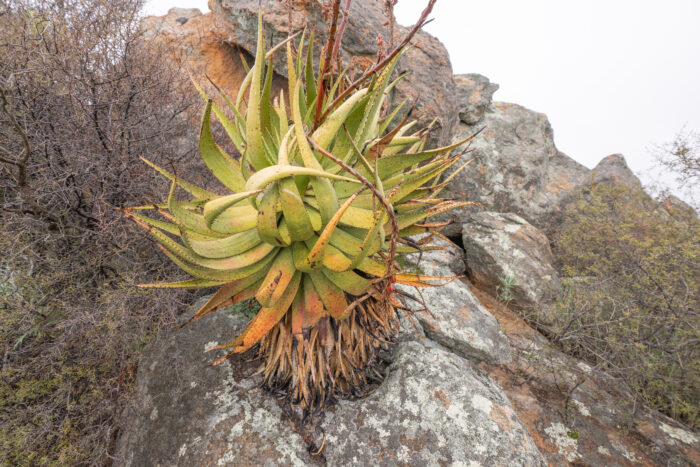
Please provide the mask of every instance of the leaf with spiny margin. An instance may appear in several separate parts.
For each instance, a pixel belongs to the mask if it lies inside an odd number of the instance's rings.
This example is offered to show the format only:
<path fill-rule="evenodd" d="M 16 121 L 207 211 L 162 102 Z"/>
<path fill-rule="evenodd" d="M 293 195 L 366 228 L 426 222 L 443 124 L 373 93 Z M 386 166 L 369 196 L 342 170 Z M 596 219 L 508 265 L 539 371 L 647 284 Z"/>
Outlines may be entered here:
<path fill-rule="evenodd" d="M 273 77 L 273 56 L 268 59 L 267 69 L 260 103 L 261 127 L 264 135 L 272 129 L 271 123 L 271 116 L 273 112 L 271 112 L 271 92 Z"/>
<path fill-rule="evenodd" d="M 199 146 L 202 159 L 215 177 L 226 187 L 235 192 L 239 192 L 244 190 L 245 180 L 242 175 L 239 163 L 226 154 L 214 141 L 211 133 L 210 124 L 210 119 L 212 104 L 211 99 L 206 106 L 202 122 Z"/>
<path fill-rule="evenodd" d="M 313 132 L 311 139 L 324 149 L 328 149 L 331 143 L 341 130 L 342 125 L 354 109 L 367 95 L 367 89 L 363 89 L 356 92 L 342 104 L 330 114 L 328 118 Z"/>
<path fill-rule="evenodd" d="M 328 248 L 331 237 L 342 216 L 343 216 L 352 203 L 359 194 L 359 190 L 343 204 L 333 216 L 324 228 L 321 234 L 310 248 L 309 253 L 305 260 L 305 264 L 312 270 L 317 270 L 319 266 L 323 261 L 324 257 L 324 253 Z"/>
<path fill-rule="evenodd" d="M 303 316 L 301 322 L 301 327 L 305 329 L 311 328 L 313 326 L 326 314 L 323 303 L 308 274 L 303 274 L 302 284 L 303 288 Z"/>
<path fill-rule="evenodd" d="M 159 229 L 172 235 L 180 237 L 180 229 L 177 225 L 167 222 L 161 221 L 144 216 L 139 215 L 126 211 L 125 216 L 133 220 L 139 221 Z"/>
<path fill-rule="evenodd" d="M 324 224 L 328 223 L 338 209 L 339 205 L 334 188 L 329 179 L 313 176 L 310 181 L 315 196 L 318 201 L 318 205 L 322 220 Z M 306 137 L 300 111 L 298 93 L 293 97 L 292 110 L 297 147 L 299 148 L 303 163 L 306 168 L 319 170 L 325 174 L 331 175 L 324 171 L 320 163 L 316 158 Z M 297 91 L 301 86 L 301 80 L 298 80 L 296 85 Z M 347 180 L 353 180 L 344 177 Z"/>
<path fill-rule="evenodd" d="M 422 220 L 450 210 L 469 205 L 473 205 L 475 203 L 467 201 L 463 202 L 445 201 L 445 202 L 407 214 L 397 216 L 397 221 L 400 232 Z M 404 238 L 406 235 L 401 234 Z"/>
<path fill-rule="evenodd" d="M 361 148 L 364 146 L 365 142 L 377 136 L 375 133 L 378 131 L 378 121 L 385 95 L 385 91 L 389 82 L 389 78 L 396 64 L 402 53 L 399 53 L 391 60 L 380 74 L 375 79 L 369 89 L 369 107 L 365 110 L 361 124 L 355 138 L 356 145 Z"/>
<path fill-rule="evenodd" d="M 272 183 L 266 188 L 259 208 L 258 214 L 257 229 L 262 240 L 268 244 L 279 245 L 284 245 L 281 239 L 278 228 L 278 213 L 277 208 L 279 197 L 278 187 L 276 183 Z"/>
<path fill-rule="evenodd" d="M 255 263 L 264 259 L 271 251 L 275 249 L 275 246 L 264 243 L 260 243 L 256 246 L 246 251 L 235 256 L 220 258 L 209 258 L 199 255 L 193 251 L 187 246 L 182 245 L 168 236 L 158 229 L 148 226 L 142 226 L 164 247 L 170 252 L 176 255 L 183 260 L 188 262 L 196 266 L 218 271 L 229 271 L 245 268 Z"/>
<path fill-rule="evenodd" d="M 246 191 L 254 191 L 265 187 L 271 183 L 286 177 L 297 175 L 308 175 L 318 179 L 332 179 L 352 182 L 356 185 L 361 182 L 347 177 L 331 174 L 319 169 L 314 169 L 305 167 L 293 166 L 285 166 L 275 165 L 263 169 L 253 174 L 246 182 Z"/>
<path fill-rule="evenodd" d="M 262 118 L 261 113 L 261 93 L 263 74 L 263 70 L 265 62 L 265 48 L 262 24 L 262 15 L 259 11 L 258 21 L 257 48 L 255 62 L 253 66 L 246 117 L 246 150 L 244 154 L 243 161 L 251 164 L 256 171 L 260 170 L 270 165 L 264 155 Z"/>
<path fill-rule="evenodd" d="M 352 271 L 338 272 L 330 270 L 326 268 L 322 268 L 322 272 L 329 281 L 348 294 L 356 296 L 360 296 L 367 292 L 371 286 L 371 282 Z"/>
<path fill-rule="evenodd" d="M 261 270 L 245 278 L 222 285 L 202 307 L 186 322 L 177 328 L 177 330 L 181 329 L 193 322 L 213 312 L 226 305 L 233 297 L 257 282 L 263 277 L 264 271 Z"/>
<path fill-rule="evenodd" d="M 225 196 L 221 196 L 206 203 L 203 207 L 203 216 L 208 227 L 210 227 L 216 219 L 218 217 L 229 208 L 235 205 L 241 201 L 257 194 L 263 190 L 254 190 L 252 191 L 245 191 Z"/>
<path fill-rule="evenodd" d="M 179 203 L 174 200 L 176 184 L 172 183 L 168 199 L 168 210 L 173 216 L 177 225 L 182 228 L 182 227 L 200 234 L 207 235 L 216 238 L 222 238 L 226 236 L 214 231 L 213 231 L 207 226 L 203 216 L 193 211 L 186 209 Z"/>
<path fill-rule="evenodd" d="M 218 349 L 222 349 L 234 347 L 233 353 L 241 353 L 249 349 L 254 345 L 282 319 L 287 311 L 290 307 L 297 293 L 301 280 L 301 273 L 297 272 L 282 297 L 274 307 L 262 307 L 251 321 L 241 335 L 230 343 L 213 347 L 207 350 Z M 230 354 L 215 361 L 212 365 L 216 365 L 226 360 Z"/>
<path fill-rule="evenodd" d="M 142 157 L 140 157 L 141 160 L 161 174 L 172 182 L 174 182 L 179 186 L 197 198 L 202 199 L 211 199 L 218 196 L 218 195 L 214 193 L 187 182 L 179 178 L 173 174 Z"/>
<path fill-rule="evenodd" d="M 211 230 L 221 234 L 233 234 L 249 230 L 257 226 L 257 217 L 258 211 L 253 207 L 248 205 L 246 206 L 233 206 L 228 208 L 215 218 L 213 220 L 211 226 Z"/>
<path fill-rule="evenodd" d="M 194 279 L 165 283 L 154 283 L 138 284 L 137 287 L 144 288 L 173 288 L 196 289 L 222 285 L 226 282 L 198 278 Z"/>
<path fill-rule="evenodd" d="M 248 251 L 257 246 L 262 242 L 257 229 L 250 229 L 250 230 L 238 233 L 225 238 L 205 240 L 201 240 L 191 237 L 184 232 L 182 235 L 184 242 L 197 254 L 206 258 L 224 258 L 236 256 Z"/>
<path fill-rule="evenodd" d="M 307 273 L 311 273 L 319 271 L 321 267 L 321 264 L 317 264 L 315 268 L 312 268 L 307 259 L 309 252 L 309 248 L 305 242 L 296 242 L 292 244 L 292 249 L 294 264 L 296 269 L 303 272 Z"/>
<path fill-rule="evenodd" d="M 182 260 L 162 245 L 158 244 L 162 251 L 179 267 L 184 271 L 194 277 L 219 281 L 228 282 L 234 281 L 248 276 L 253 273 L 265 267 L 271 261 L 275 254 L 277 249 L 273 249 L 270 253 L 261 260 L 243 268 L 225 271 L 211 269 L 204 267 L 195 266 Z"/>
<path fill-rule="evenodd" d="M 247 70 L 247 74 L 241 84 L 236 98 L 236 102 L 232 109 L 240 116 L 239 111 L 241 108 L 242 101 L 246 91 L 252 80 L 254 70 L 252 69 Z M 285 45 L 290 46 L 294 38 L 299 35 L 299 31 L 279 43 L 270 49 L 265 55 L 265 61 L 273 56 L 275 52 Z"/>
<path fill-rule="evenodd" d="M 206 102 L 212 102 L 212 109 L 224 129 L 236 148 L 241 154 L 244 152 L 245 146 L 244 140 L 241 132 L 237 124 L 234 124 L 218 106 L 210 99 L 206 93 L 190 75 L 190 78 L 197 90 Z M 230 102 L 226 96 L 223 96 L 227 103 L 232 109 L 237 120 L 237 123 L 243 119 Z"/>
<path fill-rule="evenodd" d="M 293 176 L 291 176 L 280 180 L 279 184 L 280 196 L 282 211 L 289 233 L 291 241 L 305 241 L 313 235 L 313 228 L 309 216 L 299 192 L 296 182 Z M 280 146 L 278 160 L 280 166 L 288 166 L 288 142 L 293 129 L 289 129 L 282 140 Z"/>
<path fill-rule="evenodd" d="M 306 57 L 305 74 L 305 88 L 303 88 L 306 92 L 306 105 L 307 109 L 312 108 L 317 96 L 317 87 L 313 67 L 313 52 L 314 32 L 313 29 L 310 35 Z"/>

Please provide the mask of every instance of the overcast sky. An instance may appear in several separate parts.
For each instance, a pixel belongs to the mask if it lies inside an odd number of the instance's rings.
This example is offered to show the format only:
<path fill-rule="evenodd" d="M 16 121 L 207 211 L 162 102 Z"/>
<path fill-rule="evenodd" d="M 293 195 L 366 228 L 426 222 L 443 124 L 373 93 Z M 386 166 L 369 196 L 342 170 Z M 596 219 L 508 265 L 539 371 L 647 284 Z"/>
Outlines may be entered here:
<path fill-rule="evenodd" d="M 547 115 L 554 130 L 555 143 L 559 149 L 591 169 L 602 157 L 616 152 L 624 154 L 631 168 L 647 183 L 658 174 L 651 152 L 654 145 L 670 141 L 682 129 L 700 131 L 700 0 L 494 0 L 484 1 L 456 0 L 438 0 L 431 17 L 435 19 L 425 29 L 441 40 L 448 50 L 454 73 L 481 73 L 500 86 L 494 100 L 516 103 Z M 149 0 L 146 7 L 148 14 L 165 14 L 170 7 L 194 7 L 208 12 L 206 0 Z M 395 10 L 398 22 L 405 25 L 413 24 L 425 4 L 425 0 L 399 0 Z"/>

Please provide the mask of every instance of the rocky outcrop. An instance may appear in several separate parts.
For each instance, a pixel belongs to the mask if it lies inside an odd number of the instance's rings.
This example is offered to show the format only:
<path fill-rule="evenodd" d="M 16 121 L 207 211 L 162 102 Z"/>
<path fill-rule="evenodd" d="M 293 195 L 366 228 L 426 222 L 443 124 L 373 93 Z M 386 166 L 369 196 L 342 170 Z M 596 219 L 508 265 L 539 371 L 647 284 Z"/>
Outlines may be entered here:
<path fill-rule="evenodd" d="M 609 377 L 585 363 L 566 356 L 548 344 L 546 339 L 505 306 L 481 290 L 472 287 L 473 292 L 489 311 L 494 314 L 511 344 L 513 359 L 509 364 L 496 366 L 482 362 L 479 366 L 500 384 L 549 465 L 562 466 L 570 465 L 617 466 L 650 465 L 691 466 L 700 464 L 700 437 L 689 429 L 659 413 L 640 406 L 632 407 L 631 398 L 622 383 Z"/>
<path fill-rule="evenodd" d="M 687 203 L 677 197 L 673 195 L 667 195 L 661 203 L 661 206 L 667 214 L 673 217 L 697 217 L 697 214 L 694 208 Z"/>
<path fill-rule="evenodd" d="M 493 94 L 498 90 L 499 85 L 490 82 L 488 78 L 479 74 L 459 74 L 453 76 L 456 86 L 457 109 L 460 122 L 469 125 L 477 124 L 492 101 Z"/>
<path fill-rule="evenodd" d="M 561 287 L 561 281 L 557 272 L 553 266 L 554 260 L 547 237 L 539 230 L 517 215 L 510 213 L 479 212 L 473 215 L 463 226 L 463 242 L 466 253 L 466 263 L 471 280 L 487 290 L 494 296 L 500 296 L 521 308 L 533 308 L 542 306 L 556 296 Z"/>
<path fill-rule="evenodd" d="M 302 425 L 298 414 L 258 387 L 259 379 L 247 355 L 216 367 L 205 367 L 216 355 L 202 353 L 206 347 L 228 340 L 242 330 L 247 320 L 238 313 L 220 311 L 196 322 L 146 350 L 140 362 L 136 402 L 125 414 L 124 431 L 118 443 L 118 464 L 129 466 L 154 465 L 395 465 L 467 465 L 471 463 L 539 466 L 544 464 L 540 454 L 500 388 L 464 359 L 428 339 L 401 341 L 382 384 L 362 399 L 341 402 L 331 408 L 312 426 Z"/>
<path fill-rule="evenodd" d="M 462 156 L 463 162 L 474 160 L 452 181 L 447 190 L 452 197 L 477 202 L 485 209 L 500 212 L 514 212 L 539 228 L 547 227 L 551 213 L 559 208 L 561 201 L 581 184 L 589 170 L 558 150 L 554 144 L 552 129 L 545 115 L 531 111 L 519 105 L 495 102 L 489 105 L 479 121 L 473 124 L 459 123 L 455 140 L 464 139 L 480 129 L 484 130 L 471 142 L 470 151 Z M 446 218 L 457 222 L 446 234 L 459 236 L 458 224 L 465 221 L 478 208 L 470 207 L 451 212 Z M 468 97 L 461 97 L 461 106 L 475 95 L 474 100 L 483 99 L 483 91 L 473 90 Z M 464 81 L 458 81 L 460 88 Z"/>
<path fill-rule="evenodd" d="M 241 56 L 250 64 L 254 61 L 249 51 L 233 42 L 223 40 L 227 33 L 226 29 L 211 13 L 203 14 L 197 9 L 172 8 L 164 17 L 148 17 L 142 20 L 141 27 L 147 40 L 163 42 L 168 46 L 173 58 L 182 68 L 183 72 L 189 71 L 200 86 L 204 88 L 209 96 L 218 100 L 220 99 L 215 87 L 210 84 L 210 80 L 223 90 L 231 98 L 235 98 L 241 83 L 247 73 L 242 63 Z M 276 76 L 273 82 L 273 88 L 276 96 L 286 84 L 284 77 Z M 196 94 L 195 87 L 186 90 Z"/>
<path fill-rule="evenodd" d="M 399 286 L 404 291 L 416 299 L 406 300 L 409 307 L 415 310 L 413 315 L 419 322 L 426 336 L 466 358 L 475 361 L 485 361 L 496 364 L 509 362 L 511 358 L 510 349 L 506 337 L 501 331 L 495 319 L 474 296 L 464 282 L 459 279 L 454 279 L 438 288 L 424 288 L 419 291 L 413 287 Z M 426 251 L 422 255 L 414 254 L 406 256 L 406 260 L 418 272 L 434 276 L 446 277 L 464 273 L 465 267 L 462 250 L 443 240 L 437 239 L 436 244 L 445 250 Z"/>
<path fill-rule="evenodd" d="M 205 73 L 229 96 L 235 96 L 245 73 L 240 58 L 241 52 L 247 60 L 255 52 L 257 23 L 258 0 L 212 0 L 209 5 L 213 12 L 202 15 L 198 10 L 173 9 L 166 16 L 146 18 L 143 23 L 148 37 L 157 36 L 175 45 L 178 50 L 176 59 L 186 61 L 198 81 L 206 82 Z M 434 142 L 448 143 L 454 133 L 457 119 L 454 95 L 456 91 L 449 57 L 445 48 L 437 39 L 426 33 L 420 31 L 413 40 L 413 47 L 408 50 L 397 66 L 398 73 L 409 73 L 397 86 L 392 97 L 395 105 L 407 97 L 417 105 L 412 115 L 424 126 L 435 118 L 439 119 L 433 136 Z M 352 4 L 351 14 L 342 44 L 342 52 L 347 64 L 352 56 L 361 68 L 374 63 L 378 47 L 377 36 L 381 34 L 385 43 L 389 43 L 389 28 L 385 24 L 387 19 L 379 3 L 373 0 L 354 0 Z M 291 17 L 291 29 L 296 31 L 306 27 L 315 31 L 315 45 L 318 53 L 328 29 L 318 2 L 295 2 Z M 275 44 L 287 38 L 290 28 L 288 12 L 284 3 L 276 0 L 261 1 L 267 44 Z M 274 65 L 278 83 L 283 83 L 286 73 L 284 53 L 276 54 Z M 398 25 L 395 32 L 397 42 L 407 30 Z"/>
<path fill-rule="evenodd" d="M 264 391 L 248 376 L 256 370 L 244 358 L 238 359 L 234 365 L 225 364 L 214 367 L 206 367 L 217 356 L 204 352 L 208 347 L 231 340 L 235 333 L 240 332 L 248 321 L 242 314 L 223 311 L 197 321 L 148 350 L 140 360 L 135 402 L 125 413 L 125 428 L 117 446 L 117 465 L 130 466 L 271 465 L 313 465 L 305 443 L 300 434 L 295 432 L 295 422 L 277 403 L 274 397 Z"/>
<path fill-rule="evenodd" d="M 327 438 L 325 455 L 329 465 L 376 465 L 380 466 L 411 465 L 524 465 L 533 466 L 544 465 L 540 454 L 498 386 L 474 370 L 468 362 L 449 352 L 428 343 L 402 342 L 397 350 L 396 358 L 389 370 L 389 375 L 379 388 L 361 401 L 343 401 L 327 415 L 323 423 Z"/>
<path fill-rule="evenodd" d="M 602 159 L 590 173 L 586 179 L 584 186 L 590 186 L 600 184 L 611 184 L 622 185 L 634 189 L 642 189 L 642 185 L 639 179 L 631 170 L 622 154 L 612 154 Z"/>

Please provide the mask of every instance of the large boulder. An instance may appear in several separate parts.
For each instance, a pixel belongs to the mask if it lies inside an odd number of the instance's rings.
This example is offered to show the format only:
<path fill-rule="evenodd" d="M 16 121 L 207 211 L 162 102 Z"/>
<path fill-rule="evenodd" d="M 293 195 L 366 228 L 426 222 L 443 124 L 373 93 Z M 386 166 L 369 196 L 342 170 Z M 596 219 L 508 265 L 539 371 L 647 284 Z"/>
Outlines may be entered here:
<path fill-rule="evenodd" d="M 232 365 L 227 363 L 214 367 L 206 366 L 219 356 L 203 352 L 211 346 L 228 342 L 243 329 L 248 320 L 238 312 L 222 311 L 199 320 L 147 349 L 140 360 L 135 401 L 126 411 L 123 433 L 117 444 L 117 465 L 130 466 L 271 465 L 307 465 L 311 462 L 306 443 L 295 430 L 295 423 L 271 395 L 262 390 L 250 376 L 254 371 L 244 358 L 239 359 Z"/>
<path fill-rule="evenodd" d="M 515 104 L 490 102 L 490 97 L 495 89 L 473 79 L 457 79 L 459 101 L 458 108 L 468 108 L 458 125 L 455 140 L 467 138 L 479 130 L 484 129 L 471 143 L 469 151 L 462 155 L 462 163 L 473 160 L 448 186 L 446 192 L 453 198 L 476 202 L 483 209 L 500 212 L 514 212 L 539 228 L 549 227 L 551 213 L 558 210 L 562 201 L 583 182 L 589 170 L 558 150 L 554 144 L 552 128 L 546 116 Z M 457 221 L 445 232 L 451 236 L 459 236 L 459 224 L 467 219 L 471 213 L 476 212 L 480 209 L 473 206 L 452 211 L 442 219 Z M 483 107 L 486 100 L 490 103 L 478 121 L 476 109 Z M 479 104 L 470 107 L 472 101 Z"/>
<path fill-rule="evenodd" d="M 407 300 L 407 304 L 414 310 L 413 317 L 417 319 L 425 335 L 461 356 L 476 362 L 483 361 L 495 364 L 508 363 L 511 359 L 510 347 L 496 320 L 481 304 L 462 280 L 454 278 L 441 287 L 418 289 L 406 286 L 400 286 L 402 290 L 416 298 Z M 421 254 L 406 255 L 406 261 L 416 272 L 433 276 L 447 277 L 465 273 L 464 253 L 462 249 L 443 240 L 436 239 L 435 244 L 443 249 L 426 251 Z"/>
<path fill-rule="evenodd" d="M 584 185 L 589 186 L 600 184 L 613 184 L 622 185 L 634 189 L 642 189 L 642 185 L 640 180 L 631 170 L 622 154 L 612 154 L 602 159 L 591 171 L 586 178 Z"/>
<path fill-rule="evenodd" d="M 210 81 L 214 83 L 231 98 L 235 98 L 241 84 L 247 73 L 242 63 L 241 56 L 250 64 L 254 57 L 245 49 L 233 42 L 223 40 L 228 35 L 225 25 L 217 21 L 211 13 L 203 14 L 197 9 L 172 8 L 166 15 L 145 17 L 140 24 L 146 40 L 167 44 L 173 60 L 182 67 L 183 73 L 188 70 L 210 97 L 219 99 L 218 93 Z M 273 82 L 273 91 L 277 96 L 282 88 L 286 89 L 286 80 L 277 74 Z M 192 86 L 187 92 L 197 92 Z"/>
<path fill-rule="evenodd" d="M 260 376 L 255 374 L 256 366 L 247 354 L 216 367 L 205 366 L 222 353 L 203 353 L 204 349 L 229 340 L 243 329 L 247 320 L 240 312 L 228 309 L 206 317 L 146 349 L 139 365 L 135 403 L 125 411 L 122 434 L 117 444 L 117 464 L 128 466 L 155 465 L 340 465 L 395 465 L 405 463 L 413 465 L 491 465 L 498 462 L 510 465 L 545 465 L 539 452 L 499 387 L 473 367 L 470 362 L 428 339 L 411 340 L 408 336 L 398 344 L 386 378 L 375 390 L 362 399 L 341 401 L 315 420 L 313 426 L 302 423 L 298 410 L 292 409 L 259 387 Z M 311 456 L 322 447 L 320 454 Z"/>
<path fill-rule="evenodd" d="M 410 465 L 511 465 L 532 466 L 545 465 L 540 454 L 498 386 L 475 370 L 467 361 L 436 346 L 414 341 L 400 344 L 388 377 L 378 389 L 361 401 L 341 401 L 336 409 L 327 414 L 323 424 L 327 438 L 325 455 L 329 465 L 374 465 L 381 466 Z"/>
<path fill-rule="evenodd" d="M 481 212 L 473 215 L 462 226 L 467 268 L 471 279 L 481 287 L 521 308 L 532 308 L 542 306 L 556 296 L 561 287 L 561 281 L 557 272 L 553 266 L 554 260 L 547 237 L 538 229 L 516 214 L 508 213 Z"/>
<path fill-rule="evenodd" d="M 455 87 L 448 53 L 439 40 L 424 32 L 419 32 L 397 67 L 398 73 L 411 72 L 397 86 L 392 99 L 395 105 L 408 97 L 417 104 L 412 116 L 422 125 L 430 123 L 434 118 L 438 119 L 438 128 L 435 133 L 435 142 L 447 143 L 454 133 L 457 116 L 454 97 Z M 291 29 L 289 21 L 290 15 L 284 3 L 277 0 L 211 0 L 210 5 L 211 13 L 225 33 L 221 40 L 254 53 L 256 45 L 257 13 L 261 4 L 267 43 L 278 43 L 286 38 L 290 30 L 297 31 L 305 27 L 315 30 L 316 57 L 320 56 L 321 47 L 327 35 L 328 25 L 324 18 L 320 2 L 311 1 L 295 2 L 291 14 Z M 351 5 L 350 16 L 343 39 L 341 50 L 347 64 L 352 56 L 360 66 L 365 67 L 372 65 L 378 49 L 377 38 L 381 33 L 385 43 L 389 43 L 389 28 L 386 24 L 388 19 L 379 2 L 372 0 L 354 0 Z M 286 77 L 286 62 L 283 54 L 277 54 L 274 66 L 276 72 Z M 407 29 L 397 25 L 395 32 L 395 44 L 399 41 Z"/>

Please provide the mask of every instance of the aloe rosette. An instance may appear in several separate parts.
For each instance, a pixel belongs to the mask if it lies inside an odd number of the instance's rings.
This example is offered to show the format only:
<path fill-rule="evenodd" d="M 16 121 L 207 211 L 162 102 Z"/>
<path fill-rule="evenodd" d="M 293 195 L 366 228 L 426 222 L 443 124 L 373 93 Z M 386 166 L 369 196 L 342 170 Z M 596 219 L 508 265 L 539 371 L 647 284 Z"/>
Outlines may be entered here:
<path fill-rule="evenodd" d="M 390 344 L 398 327 L 396 309 L 404 307 L 394 294 L 394 283 L 431 287 L 442 278 L 401 271 L 395 255 L 415 252 L 424 247 L 409 239 L 441 225 L 426 223 L 431 216 L 465 204 L 437 197 L 449 179 L 437 181 L 460 157 L 447 155 L 465 141 L 437 149 L 425 150 L 426 130 L 412 131 L 415 125 L 406 118 L 394 125 L 402 105 L 387 113 L 384 102 L 400 78 L 391 78 L 399 53 L 362 85 L 352 89 L 341 72 L 331 79 L 313 70 L 311 45 L 304 54 L 304 34 L 296 54 L 293 47 L 294 36 L 265 53 L 262 22 L 259 18 L 256 57 L 233 102 L 225 98 L 227 113 L 198 89 L 207 102 L 202 121 L 199 147 L 203 161 L 229 193 L 214 193 L 194 185 L 157 166 L 145 161 L 173 183 L 166 203 L 132 208 L 126 214 L 151 234 L 165 254 L 193 279 L 144 287 L 220 287 L 190 322 L 231 304 L 253 299 L 261 306 L 242 334 L 220 347 L 230 352 L 213 364 L 257 346 L 265 385 L 283 391 L 307 409 L 320 406 L 330 397 L 361 391 L 367 382 L 367 368 L 375 366 L 377 350 Z M 287 47 L 288 101 L 282 91 L 277 99 L 271 100 L 273 54 Z M 213 113 L 242 157 L 234 159 L 215 143 L 209 124 Z M 179 190 L 189 193 L 187 202 L 175 199 Z M 154 218 L 141 214 L 148 209 L 156 210 Z"/>

